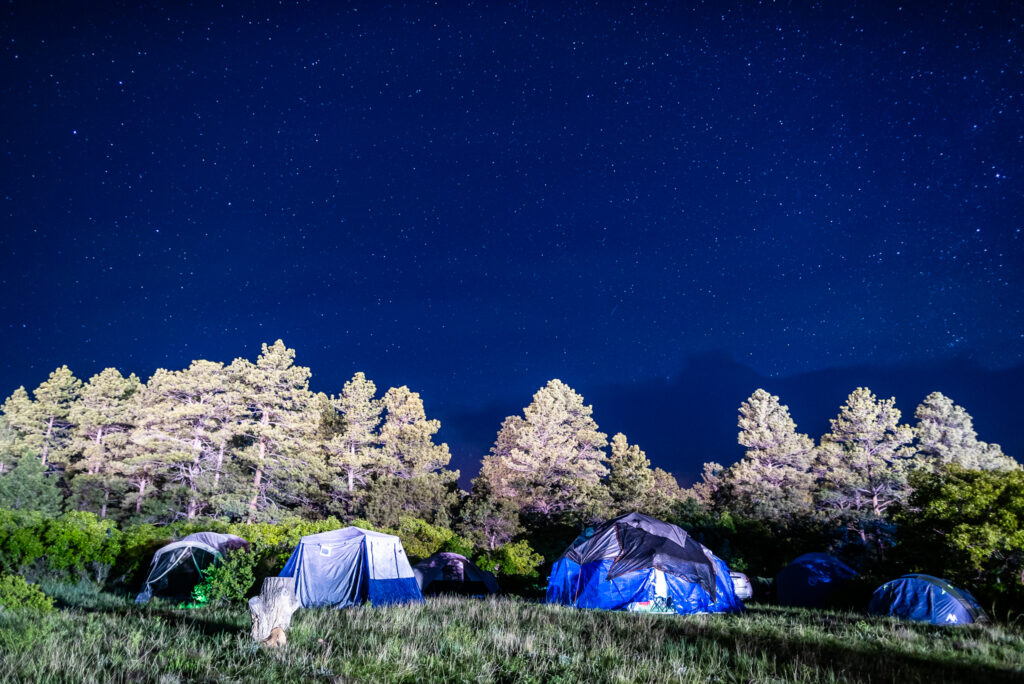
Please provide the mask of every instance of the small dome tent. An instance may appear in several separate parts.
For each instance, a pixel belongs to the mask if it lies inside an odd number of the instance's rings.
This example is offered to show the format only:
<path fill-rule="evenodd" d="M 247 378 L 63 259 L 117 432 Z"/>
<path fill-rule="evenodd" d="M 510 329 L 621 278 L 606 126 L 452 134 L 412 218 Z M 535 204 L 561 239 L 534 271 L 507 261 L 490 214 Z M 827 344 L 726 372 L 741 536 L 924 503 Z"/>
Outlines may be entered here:
<path fill-rule="evenodd" d="M 156 551 L 152 560 L 151 567 L 142 590 L 136 598 L 136 603 L 145 603 L 156 593 L 172 596 L 184 596 L 189 594 L 194 586 L 203 580 L 206 569 L 228 552 L 240 548 L 248 549 L 249 545 L 247 541 L 235 535 L 207 532 L 191 534 Z"/>
<path fill-rule="evenodd" d="M 776 589 L 778 602 L 784 606 L 807 607 L 821 607 L 832 606 L 841 600 L 846 586 L 850 580 L 858 575 L 855 570 L 838 559 L 825 553 L 808 553 L 798 557 L 779 572 L 776 578 Z"/>
<path fill-rule="evenodd" d="M 631 513 L 606 522 L 589 536 L 581 535 L 554 564 L 547 589 L 547 602 L 596 609 L 688 613 L 709 612 L 737 612 L 743 610 L 743 603 L 736 597 L 729 570 L 725 563 L 679 527 L 638 513 Z"/>
<path fill-rule="evenodd" d="M 889 616 L 941 625 L 966 624 L 988 621 L 987 616 L 970 593 L 954 586 L 945 580 L 924 574 L 908 574 L 884 584 L 874 591 L 868 607 L 868 614 Z"/>
<path fill-rule="evenodd" d="M 481 569 L 465 557 L 456 553 L 438 552 L 412 567 L 420 589 L 424 595 L 431 595 L 445 593 L 468 595 L 474 596 L 498 593 L 499 587 L 493 574 Z"/>
<path fill-rule="evenodd" d="M 329 606 L 341 608 L 366 602 L 381 605 L 422 600 L 422 596 L 399 537 L 354 527 L 347 528 L 302 537 L 279 577 L 295 577 L 296 594 L 304 608 Z"/>

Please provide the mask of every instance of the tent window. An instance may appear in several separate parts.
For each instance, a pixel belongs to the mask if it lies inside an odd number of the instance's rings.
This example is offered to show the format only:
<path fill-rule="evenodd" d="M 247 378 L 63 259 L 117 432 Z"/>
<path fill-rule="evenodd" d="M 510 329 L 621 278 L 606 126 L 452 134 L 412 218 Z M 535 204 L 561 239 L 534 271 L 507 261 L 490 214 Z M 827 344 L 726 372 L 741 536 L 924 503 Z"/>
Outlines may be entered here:
<path fill-rule="evenodd" d="M 331 547 L 321 546 L 320 553 L 321 556 L 330 556 L 331 554 Z"/>

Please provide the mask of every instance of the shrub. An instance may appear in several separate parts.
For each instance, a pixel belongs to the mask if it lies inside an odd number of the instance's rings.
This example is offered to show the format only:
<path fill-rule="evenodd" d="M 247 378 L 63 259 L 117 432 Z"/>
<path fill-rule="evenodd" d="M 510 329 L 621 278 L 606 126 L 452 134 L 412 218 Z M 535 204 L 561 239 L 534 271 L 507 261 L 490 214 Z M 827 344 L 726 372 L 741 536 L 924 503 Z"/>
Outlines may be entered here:
<path fill-rule="evenodd" d="M 35 586 L 29 583 L 23 578 L 17 575 L 8 574 L 0 576 L 0 606 L 12 610 L 21 610 L 45 613 L 53 611 L 53 599 L 47 596 Z"/>
<path fill-rule="evenodd" d="M 121 538 L 123 534 L 110 520 L 99 520 L 93 513 L 80 511 L 71 511 L 47 522 L 43 534 L 46 560 L 50 567 L 57 570 L 78 571 L 87 571 L 92 563 L 112 565 L 117 561 L 121 548 Z"/>
<path fill-rule="evenodd" d="M 11 571 L 21 568 L 42 557 L 45 551 L 42 535 L 46 518 L 38 512 L 26 512 L 0 509 L 0 569 Z"/>
<path fill-rule="evenodd" d="M 193 591 L 193 598 L 196 603 L 227 603 L 245 600 L 255 581 L 255 569 L 259 559 L 255 553 L 240 549 L 227 554 L 215 564 L 206 569 L 204 581 L 197 585 Z"/>
<path fill-rule="evenodd" d="M 504 545 L 493 551 L 486 551 L 477 556 L 475 563 L 481 568 L 492 572 L 496 575 L 507 575 L 534 578 L 538 576 L 538 568 L 544 561 L 543 557 L 534 551 L 524 539 L 517 542 Z"/>

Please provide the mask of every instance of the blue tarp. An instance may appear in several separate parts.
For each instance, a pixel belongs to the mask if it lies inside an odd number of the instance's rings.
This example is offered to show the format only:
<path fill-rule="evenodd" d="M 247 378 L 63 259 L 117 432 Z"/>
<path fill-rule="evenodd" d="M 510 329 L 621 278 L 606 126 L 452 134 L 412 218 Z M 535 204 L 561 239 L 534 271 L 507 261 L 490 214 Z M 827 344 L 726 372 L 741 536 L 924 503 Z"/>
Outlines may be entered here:
<path fill-rule="evenodd" d="M 635 514 L 607 522 L 591 536 L 578 538 L 553 567 L 546 596 L 547 602 L 594 609 L 619 610 L 630 609 L 631 605 L 652 602 L 664 603 L 677 613 L 686 614 L 701 612 L 737 612 L 743 610 L 743 603 L 736 597 L 726 564 L 676 526 Z M 637 554 L 633 559 L 624 556 L 630 549 L 619 543 L 623 535 L 614 531 L 616 526 L 643 526 L 648 534 L 660 538 L 650 541 L 658 553 Z M 708 570 L 707 579 L 713 578 L 714 585 L 703 586 L 705 574 L 697 565 L 690 556 L 690 546 L 696 548 Z M 614 569 L 631 562 L 629 571 L 619 573 Z M 668 539 L 673 543 L 665 544 L 659 539 Z M 681 554 L 684 547 L 688 549 L 686 555 Z M 681 558 L 669 557 L 679 553 Z"/>
<path fill-rule="evenodd" d="M 399 538 L 354 527 L 303 537 L 279 576 L 296 578 L 296 592 L 304 608 L 329 606 L 341 608 L 369 601 L 376 605 L 382 605 L 422 600 L 422 596 Z"/>
<path fill-rule="evenodd" d="M 776 589 L 778 602 L 782 605 L 804 607 L 823 607 L 832 605 L 842 598 L 844 585 L 858 574 L 855 570 L 833 556 L 822 553 L 809 553 L 798 557 L 789 565 L 779 572 L 776 578 Z"/>
<path fill-rule="evenodd" d="M 987 621 L 987 616 L 970 593 L 955 587 L 945 580 L 927 575 L 910 574 L 886 583 L 875 590 L 868 607 L 868 614 L 884 615 L 941 625 L 967 624 Z"/>

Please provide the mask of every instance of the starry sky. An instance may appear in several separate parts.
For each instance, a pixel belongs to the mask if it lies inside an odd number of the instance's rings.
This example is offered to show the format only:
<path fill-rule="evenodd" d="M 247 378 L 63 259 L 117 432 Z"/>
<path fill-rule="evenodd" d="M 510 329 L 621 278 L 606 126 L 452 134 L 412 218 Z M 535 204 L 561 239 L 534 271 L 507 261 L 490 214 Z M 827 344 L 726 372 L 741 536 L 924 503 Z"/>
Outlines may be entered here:
<path fill-rule="evenodd" d="M 894 3 L 425 2 L 404 4 L 323 2 L 126 4 L 13 1 L 2 8 L 0 91 L 0 261 L 0 393 L 37 384 L 62 363 L 84 378 L 110 365 L 148 377 L 157 367 L 182 368 L 193 359 L 256 358 L 261 342 L 282 338 L 313 371 L 312 388 L 332 393 L 359 369 L 383 387 L 405 384 L 421 393 L 467 482 L 504 416 L 519 411 L 547 379 L 559 377 L 581 392 L 608 434 L 622 430 L 686 483 L 706 460 L 735 461 L 736 408 L 758 385 L 780 394 L 803 429 L 818 437 L 852 388 L 866 384 L 884 397 L 894 393 L 906 417 L 930 390 L 943 390 L 973 414 L 981 437 L 1024 457 L 1019 425 L 1024 364 L 1024 56 L 1021 45 L 1024 5 L 1006 2 Z"/>

